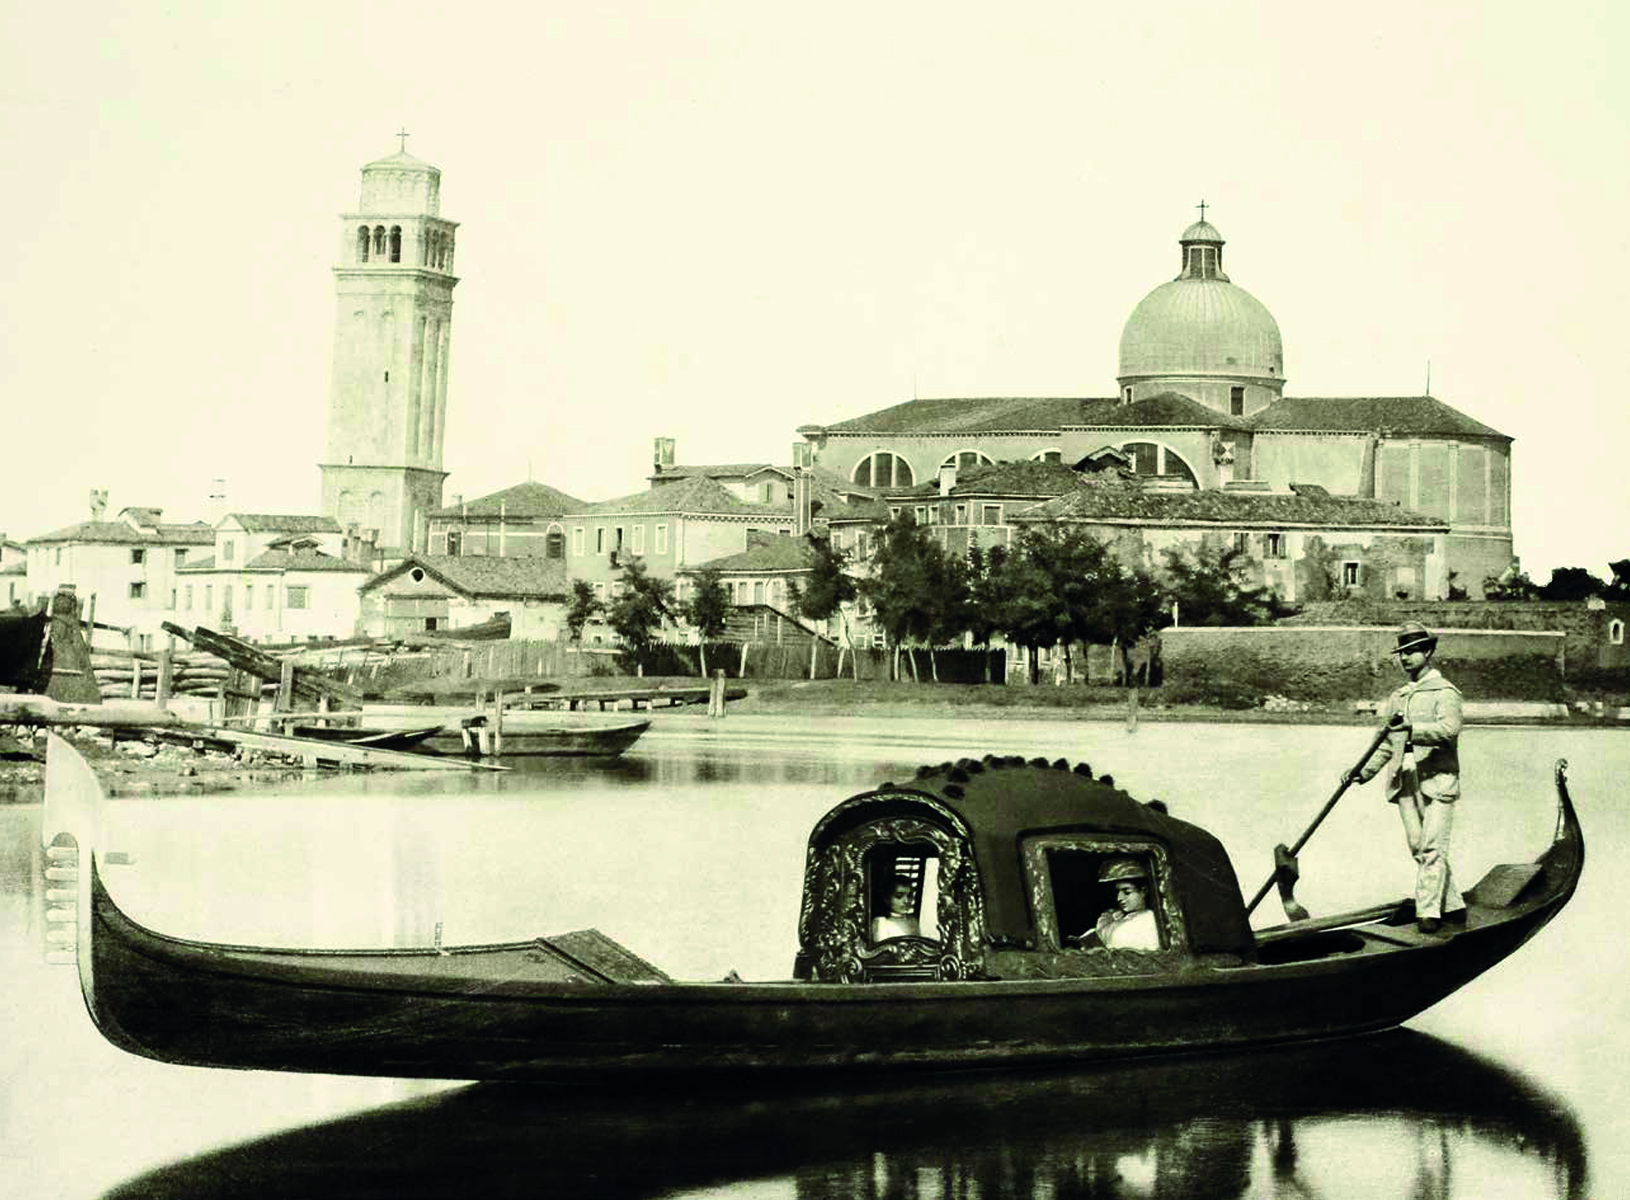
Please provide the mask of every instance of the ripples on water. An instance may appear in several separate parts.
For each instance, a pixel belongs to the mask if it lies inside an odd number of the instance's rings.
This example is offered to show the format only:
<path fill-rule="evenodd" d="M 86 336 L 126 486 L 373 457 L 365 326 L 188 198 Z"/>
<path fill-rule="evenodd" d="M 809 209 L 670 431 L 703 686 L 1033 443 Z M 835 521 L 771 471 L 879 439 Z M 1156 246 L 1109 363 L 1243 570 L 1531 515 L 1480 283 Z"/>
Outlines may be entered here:
<path fill-rule="evenodd" d="M 1412 1023 L 1420 1033 L 1235 1058 L 1188 1059 L 1085 1073 L 966 1077 L 877 1090 L 599 1097 L 529 1089 L 202 1071 L 151 1064 L 114 1051 L 91 1030 L 70 972 L 40 964 L 36 807 L 0 809 L 0 947 L 8 979 L 0 1046 L 7 1081 L 0 1142 L 32 1196 L 94 1195 L 124 1179 L 119 1196 L 726 1195 L 777 1197 L 1586 1196 L 1586 1145 L 1624 1145 L 1627 1090 L 1596 1046 L 1630 1031 L 1620 992 L 1616 900 L 1601 867 L 1630 837 L 1614 788 L 1630 760 L 1625 736 L 1478 729 L 1466 735 L 1467 797 L 1453 858 L 1462 888 L 1495 863 L 1531 858 L 1551 832 L 1550 760 L 1568 754 L 1593 862 L 1574 904 L 1530 948 Z M 631 755 L 612 763 L 545 761 L 500 776 L 355 776 L 261 793 L 114 802 L 105 843 L 135 861 L 109 871 L 110 886 L 137 919 L 182 936 L 279 945 L 418 945 L 516 939 L 594 925 L 680 978 L 785 978 L 793 955 L 805 836 L 816 817 L 845 796 L 928 763 L 991 751 L 1090 761 L 1143 800 L 1158 796 L 1223 838 L 1249 891 L 1271 866 L 1267 848 L 1300 832 L 1367 738 L 1360 728 L 1144 726 L 1133 735 L 1114 725 L 1047 722 L 661 721 Z M 1301 896 L 1318 914 L 1408 891 L 1411 866 L 1378 785 L 1350 794 L 1304 853 Z"/>

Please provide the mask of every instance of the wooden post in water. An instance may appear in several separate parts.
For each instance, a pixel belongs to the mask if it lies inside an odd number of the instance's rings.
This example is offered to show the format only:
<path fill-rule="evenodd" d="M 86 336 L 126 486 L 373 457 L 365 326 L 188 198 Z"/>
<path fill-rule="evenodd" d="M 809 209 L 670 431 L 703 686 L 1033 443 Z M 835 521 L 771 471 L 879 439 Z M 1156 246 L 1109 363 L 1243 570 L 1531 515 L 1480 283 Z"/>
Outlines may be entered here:
<path fill-rule="evenodd" d="M 503 727 L 505 696 L 502 690 L 495 692 L 493 711 L 493 757 L 499 759 L 502 755 Z"/>
<path fill-rule="evenodd" d="M 725 673 L 723 669 L 717 669 L 711 682 L 708 714 L 709 718 L 721 718 L 725 716 Z"/>

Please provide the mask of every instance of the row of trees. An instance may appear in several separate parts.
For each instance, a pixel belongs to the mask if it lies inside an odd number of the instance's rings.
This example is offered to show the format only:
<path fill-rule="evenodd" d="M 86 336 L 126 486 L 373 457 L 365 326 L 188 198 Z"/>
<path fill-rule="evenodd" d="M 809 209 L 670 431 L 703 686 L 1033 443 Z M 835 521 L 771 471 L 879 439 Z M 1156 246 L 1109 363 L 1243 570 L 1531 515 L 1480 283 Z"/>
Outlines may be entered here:
<path fill-rule="evenodd" d="M 1160 574 L 1122 564 L 1112 548 L 1082 527 L 1057 525 L 1027 526 L 1011 546 L 971 547 L 966 556 L 947 551 L 904 513 L 878 532 L 869 574 L 857 580 L 847 570 L 847 555 L 827 541 L 813 541 L 814 560 L 807 584 L 793 592 L 798 613 L 817 622 L 844 613 L 847 603 L 864 600 L 896 652 L 896 677 L 901 647 L 928 646 L 931 670 L 938 676 L 931 647 L 961 642 L 966 634 L 976 646 L 988 646 L 997 635 L 1030 651 L 1062 644 L 1067 660 L 1072 644 L 1116 644 L 1125 652 L 1141 638 L 1170 621 L 1174 604 L 1188 624 L 1256 624 L 1278 615 L 1277 603 L 1270 590 L 1247 582 L 1243 553 L 1231 547 L 1166 552 Z M 907 663 L 915 678 L 916 658 L 907 654 Z"/>
<path fill-rule="evenodd" d="M 1188 625 L 1239 625 L 1266 622 L 1281 611 L 1271 590 L 1247 582 L 1246 557 L 1233 547 L 1166 552 L 1160 572 L 1124 565 L 1111 547 L 1080 526 L 1042 525 L 1025 528 L 1011 546 L 973 547 L 964 555 L 949 552 L 904 513 L 878 531 L 868 573 L 858 578 L 849 570 L 849 556 L 826 539 L 811 539 L 811 565 L 804 582 L 791 586 L 791 606 L 804 618 L 820 623 L 835 617 L 846 624 L 853 603 L 863 601 L 896 653 L 895 677 L 899 677 L 902 648 L 927 647 L 932 678 L 938 675 L 932 648 L 968 640 L 984 648 L 999 636 L 1008 644 L 1027 648 L 1033 672 L 1037 649 L 1063 645 L 1068 668 L 1070 646 L 1115 643 L 1125 652 L 1147 634 L 1171 621 L 1174 608 Z M 715 571 L 700 570 L 688 601 L 677 602 L 672 581 L 650 575 L 641 559 L 625 564 L 616 596 L 602 602 L 587 581 L 575 580 L 565 623 L 575 642 L 589 621 L 602 616 L 643 669 L 664 626 L 684 622 L 700 632 L 705 673 L 705 643 L 721 635 L 732 600 Z M 917 657 L 908 653 L 905 662 L 914 679 L 918 675 Z"/>
<path fill-rule="evenodd" d="M 1535 584 L 1523 571 L 1485 579 L 1484 590 L 1487 599 L 1497 601 L 1541 600 L 1546 601 L 1578 601 L 1595 597 L 1630 601 L 1630 558 L 1608 564 L 1610 575 L 1605 580 L 1580 567 L 1554 568 L 1548 584 Z"/>

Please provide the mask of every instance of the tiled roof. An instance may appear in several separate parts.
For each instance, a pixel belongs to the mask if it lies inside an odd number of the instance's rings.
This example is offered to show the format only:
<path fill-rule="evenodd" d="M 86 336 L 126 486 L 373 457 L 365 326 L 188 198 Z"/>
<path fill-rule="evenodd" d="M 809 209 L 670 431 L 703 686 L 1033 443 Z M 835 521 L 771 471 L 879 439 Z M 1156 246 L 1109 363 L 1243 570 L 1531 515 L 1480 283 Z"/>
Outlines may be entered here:
<path fill-rule="evenodd" d="M 230 517 L 237 520 L 244 530 L 251 533 L 341 533 L 342 528 L 332 516 L 231 513 Z"/>
<path fill-rule="evenodd" d="M 215 569 L 215 560 L 213 555 L 208 557 L 194 560 L 189 560 L 175 568 L 177 574 L 200 571 L 211 571 Z"/>
<path fill-rule="evenodd" d="M 889 520 L 891 515 L 888 504 L 883 499 L 857 499 L 838 504 L 821 510 L 818 516 L 829 522 L 851 522 L 855 521 L 884 522 Z"/>
<path fill-rule="evenodd" d="M 713 515 L 762 515 L 768 517 L 792 517 L 791 503 L 755 504 L 744 502 L 715 480 L 705 475 L 697 475 L 683 480 L 659 485 L 643 492 L 572 510 L 572 516 L 627 513 Z"/>
<path fill-rule="evenodd" d="M 468 517 L 496 518 L 501 514 L 506 518 L 554 517 L 567 512 L 582 509 L 587 503 L 542 483 L 528 481 L 474 500 L 444 507 L 432 513 L 431 517 L 442 518 Z"/>
<path fill-rule="evenodd" d="M 409 557 L 397 566 L 373 577 L 362 585 L 363 590 L 372 590 L 419 567 L 448 586 L 469 596 L 533 598 L 563 597 L 568 592 L 564 560 L 538 557 L 458 556 L 420 554 Z"/>
<path fill-rule="evenodd" d="M 1047 497 L 1056 496 L 1083 485 L 1081 477 L 1074 469 L 1065 464 L 1032 460 L 1023 460 L 975 467 L 959 471 L 950 495 L 960 496 Z M 905 497 L 915 500 L 939 495 L 938 480 L 932 480 L 912 489 Z"/>
<path fill-rule="evenodd" d="M 666 467 L 650 476 L 652 480 L 665 483 L 700 475 L 716 479 L 729 478 L 746 478 L 765 471 L 777 472 L 789 478 L 792 474 L 792 469 L 765 462 L 707 465 L 679 465 Z"/>
<path fill-rule="evenodd" d="M 1321 526 L 1342 529 L 1372 526 L 1447 529 L 1444 521 L 1381 500 L 1277 493 L 1252 493 L 1205 490 L 1178 491 L 1150 490 L 1127 484 L 1106 484 L 1085 487 L 1010 515 L 1012 521 L 1075 520 L 1134 520 L 1181 524 L 1195 523 L 1236 525 Z"/>
<path fill-rule="evenodd" d="M 704 568 L 733 573 L 748 572 L 782 572 L 807 570 L 811 564 L 813 553 L 804 538 L 786 536 L 773 538 L 752 546 L 745 551 L 684 568 L 681 573 L 693 573 Z"/>
<path fill-rule="evenodd" d="M 1242 429 L 1251 427 L 1245 418 L 1231 416 L 1179 393 L 1168 391 L 1127 404 L 1118 405 L 1098 413 L 1082 425 L 1098 428 L 1187 427 Z"/>
<path fill-rule="evenodd" d="M 161 523 L 162 509 L 157 507 L 131 506 L 120 510 L 119 516 L 122 520 L 127 515 L 136 524 L 151 527 L 156 527 Z"/>
<path fill-rule="evenodd" d="M 1465 436 L 1511 440 L 1509 436 L 1477 421 L 1431 396 L 1403 397 L 1286 397 L 1246 419 L 1246 427 L 1263 432 L 1382 432 L 1393 436 L 1410 434 Z"/>
<path fill-rule="evenodd" d="M 244 563 L 244 569 L 294 571 L 313 571 L 370 573 L 368 568 L 353 562 L 317 551 L 291 551 L 279 549 L 270 549 Z"/>
<path fill-rule="evenodd" d="M 1000 398 L 948 398 L 915 400 L 825 427 L 829 433 L 990 432 L 1054 431 L 1068 425 L 1090 424 L 1102 410 L 1114 408 L 1116 401 L 1106 398 L 1064 398 L 1004 397 Z"/>
<path fill-rule="evenodd" d="M 159 525 L 154 533 L 141 532 L 122 521 L 89 521 L 70 526 L 29 540 L 29 545 L 72 542 L 141 545 L 214 545 L 216 531 L 204 522 Z"/>

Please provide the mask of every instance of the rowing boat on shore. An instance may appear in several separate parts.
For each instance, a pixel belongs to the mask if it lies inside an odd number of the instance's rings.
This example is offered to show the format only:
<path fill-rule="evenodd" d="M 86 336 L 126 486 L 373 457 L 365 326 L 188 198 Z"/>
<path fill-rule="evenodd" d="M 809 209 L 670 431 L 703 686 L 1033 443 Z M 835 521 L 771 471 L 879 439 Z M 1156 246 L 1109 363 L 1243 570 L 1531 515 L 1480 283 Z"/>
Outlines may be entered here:
<path fill-rule="evenodd" d="M 1532 861 L 1495 866 L 1468 894 L 1465 922 L 1421 933 L 1410 901 L 1396 900 L 1317 920 L 1252 931 L 1231 862 L 1216 838 L 1078 767 L 992 756 L 924 769 L 906 783 L 886 783 L 836 805 L 809 835 L 793 977 L 774 981 L 679 982 L 593 929 L 501 945 L 368 950 L 278 949 L 191 941 L 148 929 L 130 918 L 102 883 L 95 834 L 101 789 L 94 773 L 69 743 L 50 734 L 43 835 L 50 855 L 77 862 L 77 959 L 86 1005 L 105 1038 L 137 1055 L 188 1065 L 405 1077 L 599 1079 L 623 1075 L 874 1072 L 1095 1060 L 1247 1047 L 1384 1030 L 1409 1019 L 1511 955 L 1566 906 L 1583 872 L 1584 838 L 1558 763 L 1555 835 Z M 1130 859 L 1145 873 L 1157 942 L 1149 948 L 1078 947 L 1072 934 L 1100 905 L 1094 882 Z M 879 918 L 905 879 L 911 932 L 880 931 Z"/>

